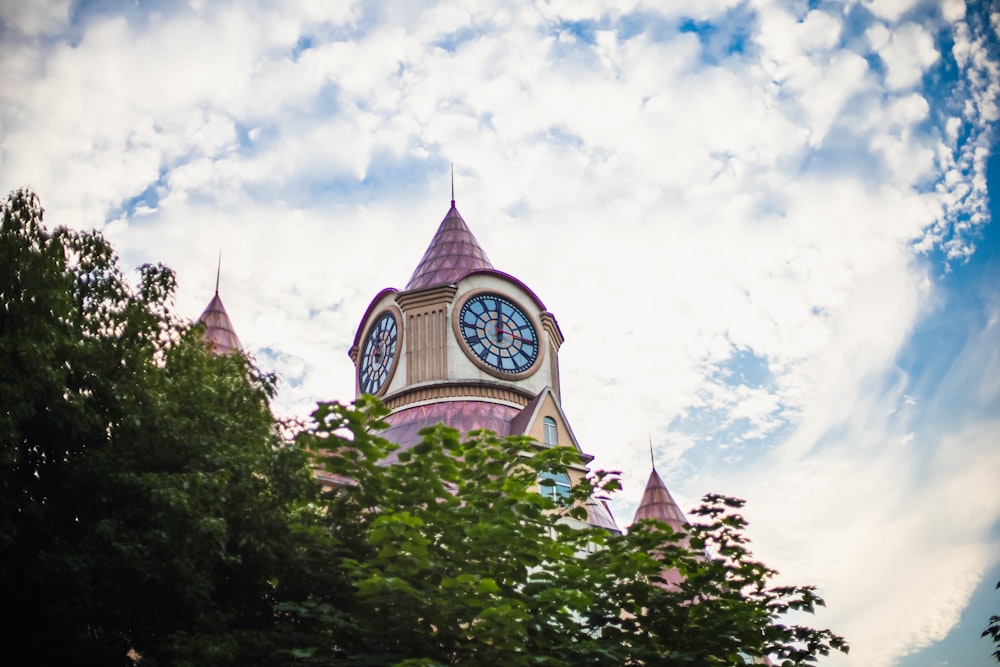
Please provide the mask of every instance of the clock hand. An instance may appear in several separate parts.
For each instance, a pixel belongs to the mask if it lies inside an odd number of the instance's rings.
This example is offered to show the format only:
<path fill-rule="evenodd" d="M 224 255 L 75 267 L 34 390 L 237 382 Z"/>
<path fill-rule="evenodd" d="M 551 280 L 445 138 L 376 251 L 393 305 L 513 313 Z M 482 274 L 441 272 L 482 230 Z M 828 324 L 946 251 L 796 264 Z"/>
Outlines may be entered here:
<path fill-rule="evenodd" d="M 502 342 L 503 334 L 503 325 L 499 308 L 499 306 L 496 306 L 490 321 L 493 325 L 493 335 L 491 338 L 492 342 L 498 343 Z"/>
<path fill-rule="evenodd" d="M 511 331 L 509 331 L 505 334 L 517 340 L 524 342 L 531 343 L 535 342 L 531 339 L 522 337 L 522 336 L 515 334 Z"/>

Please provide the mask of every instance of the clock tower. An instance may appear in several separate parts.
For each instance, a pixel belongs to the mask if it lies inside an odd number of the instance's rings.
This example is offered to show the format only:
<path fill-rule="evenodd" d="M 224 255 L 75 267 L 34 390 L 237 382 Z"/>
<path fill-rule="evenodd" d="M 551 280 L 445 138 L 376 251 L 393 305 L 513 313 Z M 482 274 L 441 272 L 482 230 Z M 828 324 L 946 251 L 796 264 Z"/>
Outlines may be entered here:
<path fill-rule="evenodd" d="M 484 428 L 502 435 L 530 435 L 543 446 L 568 445 L 580 451 L 579 464 L 553 477 L 552 493 L 564 493 L 577 480 L 585 476 L 592 457 L 583 452 L 561 408 L 558 356 L 563 337 L 557 321 L 534 292 L 518 279 L 495 268 L 451 200 L 451 206 L 404 289 L 386 288 L 376 295 L 363 316 L 349 354 L 356 367 L 356 393 L 379 395 L 391 411 L 386 420 L 391 426 L 381 435 L 407 449 L 420 441 L 420 429 L 442 422 L 463 432 Z M 593 501 L 588 507 L 588 524 L 618 530 L 605 502 Z"/>

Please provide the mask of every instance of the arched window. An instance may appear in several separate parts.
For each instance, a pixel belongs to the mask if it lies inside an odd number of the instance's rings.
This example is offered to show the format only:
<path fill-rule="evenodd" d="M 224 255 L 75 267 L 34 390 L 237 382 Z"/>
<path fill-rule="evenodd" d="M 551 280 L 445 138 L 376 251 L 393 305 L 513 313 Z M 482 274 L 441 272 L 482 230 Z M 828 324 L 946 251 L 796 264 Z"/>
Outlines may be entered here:
<path fill-rule="evenodd" d="M 539 482 L 540 493 L 557 501 L 565 498 L 569 496 L 571 486 L 571 482 L 567 473 L 563 471 L 557 472 L 544 472 L 540 473 L 538 478 Z"/>
<path fill-rule="evenodd" d="M 543 422 L 543 441 L 545 445 L 554 446 L 558 444 L 558 434 L 556 421 L 550 417 L 544 417 Z"/>

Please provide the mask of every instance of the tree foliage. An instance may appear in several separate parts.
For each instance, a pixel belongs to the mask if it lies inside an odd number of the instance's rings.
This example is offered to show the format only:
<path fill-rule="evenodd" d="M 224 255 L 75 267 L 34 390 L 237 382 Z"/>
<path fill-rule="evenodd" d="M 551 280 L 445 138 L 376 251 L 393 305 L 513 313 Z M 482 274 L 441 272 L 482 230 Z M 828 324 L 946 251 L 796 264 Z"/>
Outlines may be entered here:
<path fill-rule="evenodd" d="M 1000 663 L 1000 615 L 994 615 L 990 618 L 988 627 L 982 633 L 981 637 L 989 637 L 996 648 L 992 654 L 995 659 Z M 996 589 L 1000 589 L 1000 580 L 996 585 Z"/>
<path fill-rule="evenodd" d="M 811 587 L 772 586 L 774 571 L 754 560 L 747 547 L 739 500 L 709 495 L 684 535 L 656 522 L 643 523 L 622 535 L 579 524 L 595 494 L 616 489 L 615 478 L 602 474 L 577 485 L 563 502 L 539 491 L 539 474 L 577 464 L 579 454 L 569 447 L 542 448 L 529 439 L 478 432 L 463 440 L 457 431 L 441 425 L 425 430 L 421 444 L 400 453 L 376 435 L 386 410 L 374 400 L 363 400 L 354 407 L 325 404 L 315 413 L 316 426 L 300 435 L 301 448 L 322 452 L 320 459 L 330 473 L 353 482 L 321 499 L 320 532 L 329 540 L 319 551 L 329 556 L 308 596 L 285 605 L 310 631 L 311 643 L 301 645 L 299 655 L 315 664 L 390 665 L 733 665 L 768 656 L 782 665 L 805 665 L 832 650 L 848 650 L 844 640 L 831 632 L 781 623 L 786 612 L 810 612 L 823 602 Z M 669 585 L 663 573 L 672 568 L 684 575 L 681 584 Z M 388 455 L 397 456 L 397 465 L 381 465 Z"/>
<path fill-rule="evenodd" d="M 215 356 L 206 349 L 198 332 L 171 314 L 174 274 L 162 266 L 143 266 L 135 289 L 127 283 L 107 242 L 97 232 L 45 231 L 38 198 L 24 190 L 12 193 L 3 204 L 0 232 L 0 481 L 0 562 L 8 613 L 6 650 L 32 656 L 33 664 L 128 664 L 127 652 L 143 656 L 142 664 L 234 664 L 272 624 L 276 578 L 284 575 L 286 539 L 299 497 L 313 487 L 302 455 L 293 447 L 279 447 L 267 401 L 275 385 L 241 355 Z"/>
<path fill-rule="evenodd" d="M 537 485 L 541 474 L 581 464 L 577 451 L 484 432 L 462 435 L 442 424 L 424 431 L 422 443 L 402 451 L 378 435 L 388 411 L 369 396 L 350 406 L 323 403 L 292 441 L 282 437 L 268 406 L 275 382 L 241 354 L 213 355 L 192 327 L 171 313 L 174 275 L 163 266 L 143 266 L 135 288 L 124 279 L 110 245 L 98 234 L 43 228 L 39 200 L 28 191 L 17 191 L 0 206 L 0 564 L 7 609 L 5 655 L 30 657 L 31 664 L 178 665 L 732 665 L 769 656 L 782 665 L 804 665 L 847 644 L 829 631 L 784 623 L 787 612 L 809 612 L 822 602 L 811 587 L 774 586 L 773 571 L 751 557 L 737 500 L 709 495 L 683 534 L 649 522 L 621 534 L 586 526 L 587 505 L 617 488 L 615 476 L 597 472 L 560 499 Z M 312 477 L 317 466 L 338 484 L 324 489 Z M 681 583 L 668 583 L 665 571 L 682 573 Z"/>

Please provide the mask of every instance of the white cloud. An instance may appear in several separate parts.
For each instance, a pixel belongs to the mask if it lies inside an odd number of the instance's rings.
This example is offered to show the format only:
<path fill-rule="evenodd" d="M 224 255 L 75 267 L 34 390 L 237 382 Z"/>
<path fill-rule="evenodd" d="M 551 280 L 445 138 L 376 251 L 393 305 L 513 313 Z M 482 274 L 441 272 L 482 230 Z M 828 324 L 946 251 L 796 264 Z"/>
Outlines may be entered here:
<path fill-rule="evenodd" d="M 53 34 L 65 28 L 70 17 L 71 0 L 37 0 L 30 2 L 22 2 L 18 0 L 0 0 L 0 24 L 14 29 L 26 35 L 32 36 Z"/>
<path fill-rule="evenodd" d="M 940 407 L 947 393 L 917 392 L 898 359 L 913 332 L 946 298 L 936 287 L 938 270 L 919 254 L 939 250 L 963 258 L 986 214 L 985 166 L 1000 83 L 980 31 L 963 22 L 960 2 L 917 25 L 910 2 L 868 2 L 878 19 L 860 27 L 834 8 L 808 10 L 800 3 L 634 3 L 650 25 L 618 22 L 632 3 L 502 3 L 487 15 L 473 2 L 421 6 L 299 3 L 272 8 L 206 3 L 139 21 L 105 15 L 81 17 L 79 41 L 1 43 L 0 183 L 9 188 L 26 181 L 38 187 L 52 224 L 106 225 L 127 266 L 161 260 L 179 271 L 178 310 L 196 317 L 211 296 L 217 253 L 223 251 L 223 299 L 244 343 L 285 380 L 275 406 L 283 413 L 305 414 L 317 399 L 352 398 L 355 383 L 346 351 L 367 303 L 382 286 L 402 287 L 448 206 L 448 162 L 455 162 L 457 205 L 498 268 L 523 278 L 555 313 L 567 338 L 560 360 L 564 406 L 582 443 L 602 467 L 623 469 L 626 487 L 618 518 L 626 519 L 648 473 L 648 438 L 653 436 L 662 472 L 684 508 L 706 491 L 748 496 L 761 555 L 797 580 L 820 584 L 831 605 L 830 625 L 847 634 L 863 664 L 886 664 L 950 628 L 977 577 L 996 555 L 982 524 L 1000 513 L 993 494 L 962 495 L 997 471 L 992 453 L 970 465 L 994 425 L 973 414 L 961 428 Z M 995 400 L 998 380 L 983 345 L 964 367 L 984 401 Z M 950 101 L 935 97 L 920 81 L 949 58 L 963 75 Z M 942 576 L 918 607 L 901 582 L 931 563 Z M 980 514 L 947 523 L 924 521 L 969 500 Z M 718 21 L 716 35 L 678 30 L 686 18 Z M 955 47 L 942 53 L 933 35 L 951 29 Z M 965 396 L 958 369 L 944 385 Z M 915 415 L 941 415 L 941 426 L 933 429 Z M 741 46 L 712 42 L 720 34 L 738 36 Z"/>
<path fill-rule="evenodd" d="M 941 10 L 943 18 L 947 21 L 953 23 L 958 21 L 965 17 L 966 13 L 966 6 L 964 0 L 944 0 L 941 4 Z"/>
<path fill-rule="evenodd" d="M 939 54 L 933 38 L 923 27 L 915 23 L 906 23 L 890 31 L 885 26 L 879 25 L 869 30 L 868 35 L 871 45 L 885 64 L 887 70 L 886 82 L 890 89 L 895 90 L 911 88 L 919 83 L 926 70 L 938 60 Z"/>
<path fill-rule="evenodd" d="M 891 22 L 897 21 L 900 17 L 920 4 L 920 0 L 866 0 L 865 4 L 875 15 Z"/>

